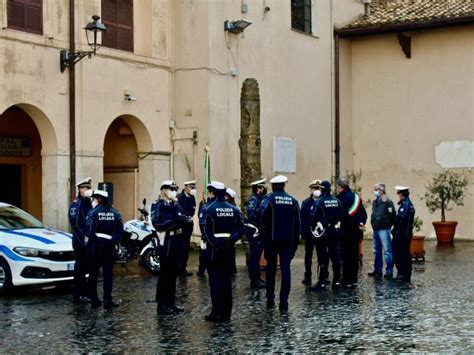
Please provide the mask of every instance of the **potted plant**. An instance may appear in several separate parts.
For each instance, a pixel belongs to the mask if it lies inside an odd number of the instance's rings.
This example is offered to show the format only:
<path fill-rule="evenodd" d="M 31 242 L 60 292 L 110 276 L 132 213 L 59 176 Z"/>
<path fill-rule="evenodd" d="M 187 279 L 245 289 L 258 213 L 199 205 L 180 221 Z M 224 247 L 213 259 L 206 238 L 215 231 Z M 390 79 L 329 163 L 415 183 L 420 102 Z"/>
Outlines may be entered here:
<path fill-rule="evenodd" d="M 441 221 L 433 222 L 438 243 L 452 243 L 454 238 L 457 222 L 455 221 L 446 221 L 445 213 L 452 209 L 452 205 L 462 206 L 465 192 L 468 182 L 466 178 L 461 174 L 449 170 L 443 171 L 445 172 L 435 174 L 432 180 L 427 186 L 427 190 L 425 193 L 424 198 L 426 201 L 426 205 L 431 213 L 433 213 L 437 210 L 441 210 Z"/>
<path fill-rule="evenodd" d="M 413 235 L 411 240 L 410 249 L 412 259 L 416 260 L 420 259 L 425 260 L 425 256 L 424 243 L 425 236 L 418 234 L 421 230 L 423 224 L 423 220 L 420 217 L 416 216 L 413 222 Z"/>

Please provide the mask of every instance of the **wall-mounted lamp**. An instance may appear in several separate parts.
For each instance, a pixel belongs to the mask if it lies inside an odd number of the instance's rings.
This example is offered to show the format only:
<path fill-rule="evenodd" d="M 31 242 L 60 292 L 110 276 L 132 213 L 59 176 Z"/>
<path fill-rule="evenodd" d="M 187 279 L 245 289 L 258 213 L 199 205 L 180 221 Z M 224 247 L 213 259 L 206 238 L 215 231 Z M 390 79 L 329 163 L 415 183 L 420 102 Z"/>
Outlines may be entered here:
<path fill-rule="evenodd" d="M 243 32 L 246 28 L 252 24 L 250 21 L 245 20 L 241 19 L 243 20 L 231 21 L 226 20 L 224 23 L 224 30 L 235 34 L 239 34 Z"/>
<path fill-rule="evenodd" d="M 91 58 L 101 46 L 102 40 L 102 34 L 106 31 L 106 27 L 103 23 L 99 22 L 100 18 L 98 15 L 92 16 L 93 21 L 87 24 L 84 29 L 86 33 L 87 42 L 92 50 L 83 52 L 79 51 L 75 52 L 69 52 L 65 50 L 60 50 L 60 69 L 63 73 L 67 67 L 71 67 L 81 60 L 85 57 Z"/>

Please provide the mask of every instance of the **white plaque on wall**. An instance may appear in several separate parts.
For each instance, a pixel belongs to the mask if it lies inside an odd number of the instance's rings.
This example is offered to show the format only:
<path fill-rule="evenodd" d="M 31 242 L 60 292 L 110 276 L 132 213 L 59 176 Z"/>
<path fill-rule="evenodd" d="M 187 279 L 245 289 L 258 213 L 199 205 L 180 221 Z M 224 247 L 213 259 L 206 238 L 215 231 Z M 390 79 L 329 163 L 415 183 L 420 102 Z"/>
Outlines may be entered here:
<path fill-rule="evenodd" d="M 474 167 L 474 141 L 442 141 L 439 145 L 435 147 L 435 155 L 436 163 L 440 164 L 444 168 L 470 168 Z"/>
<path fill-rule="evenodd" d="M 273 171 L 283 173 L 296 173 L 296 140 L 292 138 L 277 137 L 273 137 Z"/>

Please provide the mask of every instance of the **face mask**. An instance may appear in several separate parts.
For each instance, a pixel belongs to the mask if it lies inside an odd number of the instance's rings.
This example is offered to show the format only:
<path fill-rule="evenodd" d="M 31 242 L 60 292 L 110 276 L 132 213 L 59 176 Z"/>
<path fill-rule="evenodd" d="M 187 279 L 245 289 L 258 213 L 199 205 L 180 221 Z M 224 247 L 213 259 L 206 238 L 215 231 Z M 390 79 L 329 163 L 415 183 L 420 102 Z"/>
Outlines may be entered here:
<path fill-rule="evenodd" d="M 196 193 L 196 189 L 192 189 L 190 192 L 190 195 L 195 196 L 197 192 Z"/>
<path fill-rule="evenodd" d="M 313 194 L 314 197 L 320 197 L 321 195 L 321 191 L 319 190 L 314 190 L 312 194 Z"/>
<path fill-rule="evenodd" d="M 177 193 L 176 191 L 170 191 L 172 190 L 168 191 L 167 190 L 167 195 L 169 199 L 174 199 L 176 197 Z"/>
<path fill-rule="evenodd" d="M 97 200 L 95 198 L 91 203 L 93 208 L 96 208 L 98 205 L 99 204 Z"/>
<path fill-rule="evenodd" d="M 381 192 L 377 190 L 378 191 L 374 191 L 375 198 L 376 196 L 377 198 L 381 196 Z"/>

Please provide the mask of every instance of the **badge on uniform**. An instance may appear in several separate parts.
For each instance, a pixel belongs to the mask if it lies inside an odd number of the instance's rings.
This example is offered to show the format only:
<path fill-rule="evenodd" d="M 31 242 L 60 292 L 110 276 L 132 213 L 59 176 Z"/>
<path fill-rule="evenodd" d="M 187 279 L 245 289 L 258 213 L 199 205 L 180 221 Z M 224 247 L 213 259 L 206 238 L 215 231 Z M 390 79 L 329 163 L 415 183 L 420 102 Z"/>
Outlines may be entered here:
<path fill-rule="evenodd" d="M 77 212 L 76 207 L 72 207 L 71 209 L 70 207 L 70 214 L 71 216 L 75 216 Z"/>
<path fill-rule="evenodd" d="M 389 214 L 390 213 L 392 213 L 392 209 L 390 206 L 388 209 Z"/>
<path fill-rule="evenodd" d="M 401 207 L 400 212 L 403 212 L 405 210 L 402 208 Z"/>

